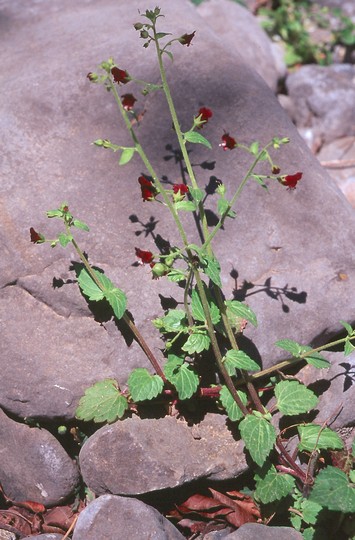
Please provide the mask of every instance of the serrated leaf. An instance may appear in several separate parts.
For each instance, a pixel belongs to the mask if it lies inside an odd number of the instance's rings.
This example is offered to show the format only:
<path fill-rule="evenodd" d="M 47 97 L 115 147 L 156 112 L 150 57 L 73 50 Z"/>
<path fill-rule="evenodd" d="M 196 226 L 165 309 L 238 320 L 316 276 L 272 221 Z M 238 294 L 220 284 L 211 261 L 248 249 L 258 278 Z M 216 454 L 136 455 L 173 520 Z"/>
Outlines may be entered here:
<path fill-rule="evenodd" d="M 168 279 L 173 282 L 179 282 L 187 279 L 186 278 L 185 272 L 182 271 L 178 269 L 171 269 L 167 275 Z"/>
<path fill-rule="evenodd" d="M 168 360 L 164 367 L 164 373 L 169 381 L 174 385 L 178 393 L 179 399 L 182 400 L 189 399 L 196 391 L 199 385 L 199 379 L 197 375 L 188 364 L 184 362 L 184 359 L 175 355 L 168 355 Z"/>
<path fill-rule="evenodd" d="M 241 410 L 238 406 L 229 390 L 224 384 L 221 388 L 219 396 L 222 405 L 225 409 L 230 420 L 234 422 L 239 420 L 244 416 Z M 248 400 L 245 392 L 237 390 L 237 393 L 244 405 L 247 405 Z"/>
<path fill-rule="evenodd" d="M 191 143 L 195 143 L 202 144 L 211 149 L 212 147 L 209 141 L 203 136 L 199 133 L 195 131 L 190 131 L 185 133 L 184 134 L 184 139 L 189 142 Z"/>
<path fill-rule="evenodd" d="M 164 383 L 161 377 L 157 375 L 151 375 L 146 368 L 137 368 L 131 372 L 127 382 L 130 393 L 132 398 L 134 402 L 149 400 L 153 399 L 161 393 L 163 389 Z"/>
<path fill-rule="evenodd" d="M 289 495 L 295 484 L 295 478 L 288 474 L 278 472 L 272 464 L 265 464 L 265 466 L 257 473 L 255 475 L 256 486 L 255 495 L 262 503 L 267 504 L 280 499 Z"/>
<path fill-rule="evenodd" d="M 135 148 L 124 148 L 122 152 L 119 161 L 119 165 L 124 165 L 128 163 L 132 158 L 135 152 Z"/>
<path fill-rule="evenodd" d="M 305 413 L 314 408 L 318 402 L 317 396 L 305 386 L 297 381 L 284 380 L 278 383 L 275 387 L 275 395 L 277 402 L 277 406 L 284 415 L 293 415 Z"/>
<path fill-rule="evenodd" d="M 294 357 L 299 358 L 302 352 L 302 346 L 296 342 L 292 340 L 288 339 L 283 339 L 285 340 L 280 340 L 275 343 L 276 346 L 287 351 L 291 353 Z"/>
<path fill-rule="evenodd" d="M 191 308 L 193 317 L 196 321 L 205 322 L 206 318 L 204 312 L 201 300 L 196 286 L 191 295 Z M 204 289 L 207 299 L 210 310 L 211 319 L 213 324 L 217 324 L 221 318 L 219 309 L 212 297 L 210 292 L 205 284 L 203 284 Z"/>
<path fill-rule="evenodd" d="M 204 350 L 208 350 L 210 346 L 210 339 L 206 332 L 202 332 L 194 332 L 196 333 L 190 334 L 186 342 L 182 347 L 184 351 L 191 355 L 195 353 L 199 353 Z"/>
<path fill-rule="evenodd" d="M 86 390 L 84 396 L 80 399 L 78 408 L 76 410 L 76 419 L 87 421 L 93 421 L 97 423 L 104 422 L 110 423 L 123 416 L 128 407 L 127 399 L 121 394 L 117 386 L 117 382 L 111 379 L 107 379 L 98 382 Z"/>
<path fill-rule="evenodd" d="M 94 301 L 101 301 L 104 297 L 104 293 L 98 286 L 89 274 L 85 267 L 81 267 L 77 272 L 78 283 L 83 294 L 88 297 L 89 300 Z M 103 273 L 96 270 L 93 270 L 99 281 L 102 282 Z"/>
<path fill-rule="evenodd" d="M 62 247 L 66 247 L 72 240 L 72 236 L 64 233 L 60 233 L 58 237 L 59 242 Z"/>
<path fill-rule="evenodd" d="M 186 327 L 186 315 L 184 311 L 179 309 L 173 310 L 172 308 L 164 317 L 156 319 L 153 322 L 154 326 L 159 329 L 163 332 L 164 331 L 167 333 L 174 332 L 178 332 Z"/>
<path fill-rule="evenodd" d="M 126 310 L 127 300 L 125 293 L 121 290 L 117 288 L 113 288 L 105 293 L 105 297 L 111 306 L 115 316 L 118 320 L 122 318 Z"/>
<path fill-rule="evenodd" d="M 203 269 L 204 273 L 208 276 L 213 283 L 219 287 L 222 287 L 222 285 L 220 277 L 221 268 L 218 260 L 212 257 L 209 257 L 205 255 L 204 254 L 203 259 L 204 264 Z"/>
<path fill-rule="evenodd" d="M 302 502 L 301 508 L 303 517 L 303 520 L 308 524 L 316 524 L 319 512 L 322 510 L 322 506 L 321 506 L 317 503 L 308 499 L 304 499 Z"/>
<path fill-rule="evenodd" d="M 76 219 L 74 219 L 73 222 L 73 226 L 82 230 L 89 231 L 89 229 L 88 225 L 81 221 Z"/>
<path fill-rule="evenodd" d="M 346 341 L 344 345 L 344 355 L 347 356 L 352 353 L 355 349 L 355 347 L 350 341 Z"/>
<path fill-rule="evenodd" d="M 189 188 L 189 192 L 192 198 L 198 203 L 203 199 L 204 193 L 201 189 L 197 188 Z"/>
<path fill-rule="evenodd" d="M 235 373 L 235 369 L 239 369 L 249 371 L 258 371 L 261 367 L 253 360 L 243 351 L 239 350 L 232 350 L 227 351 L 227 352 L 223 360 L 226 368 L 229 374 L 229 375 L 233 376 Z"/>
<path fill-rule="evenodd" d="M 225 304 L 227 308 L 227 313 L 228 319 L 231 312 L 235 316 L 242 318 L 250 322 L 253 326 L 257 327 L 257 319 L 256 315 L 252 309 L 246 304 L 236 300 L 225 300 Z"/>
<path fill-rule="evenodd" d="M 354 331 L 350 324 L 348 324 L 348 323 L 344 321 L 340 321 L 340 323 L 346 330 L 349 336 L 351 336 L 352 335 Z"/>
<path fill-rule="evenodd" d="M 343 441 L 337 433 L 328 428 L 313 424 L 307 424 L 305 425 L 301 425 L 297 428 L 299 433 L 300 439 L 298 446 L 300 450 L 304 450 L 312 452 L 313 450 L 330 449 L 336 450 L 344 447 Z"/>
<path fill-rule="evenodd" d="M 309 496 L 309 500 L 313 501 L 324 507 L 328 508 L 329 510 L 344 513 L 355 513 L 355 489 L 351 486 L 345 473 L 336 467 L 329 466 L 319 472 L 315 480 L 314 486 Z"/>
<path fill-rule="evenodd" d="M 256 416 L 253 414 L 249 414 L 240 422 L 239 427 L 242 438 L 252 458 L 258 466 L 262 466 L 264 463 L 275 443 L 276 439 L 276 435 L 275 428 L 264 418 L 260 416 Z"/>
<path fill-rule="evenodd" d="M 217 209 L 218 213 L 220 216 L 224 215 L 227 210 L 229 206 L 229 201 L 223 198 L 220 198 L 217 203 Z M 236 213 L 231 209 L 228 210 L 227 216 L 233 219 L 236 217 Z"/>
<path fill-rule="evenodd" d="M 196 210 L 196 206 L 195 202 L 191 201 L 187 201 L 186 200 L 182 201 L 179 201 L 174 204 L 175 209 L 177 210 L 190 211 L 194 211 Z"/>
<path fill-rule="evenodd" d="M 305 356 L 304 359 L 307 363 L 319 369 L 327 368 L 331 365 L 329 361 L 322 355 L 318 352 L 314 352 L 309 355 Z M 302 354 L 313 349 L 309 346 L 303 346 L 301 347 L 302 351 Z"/>

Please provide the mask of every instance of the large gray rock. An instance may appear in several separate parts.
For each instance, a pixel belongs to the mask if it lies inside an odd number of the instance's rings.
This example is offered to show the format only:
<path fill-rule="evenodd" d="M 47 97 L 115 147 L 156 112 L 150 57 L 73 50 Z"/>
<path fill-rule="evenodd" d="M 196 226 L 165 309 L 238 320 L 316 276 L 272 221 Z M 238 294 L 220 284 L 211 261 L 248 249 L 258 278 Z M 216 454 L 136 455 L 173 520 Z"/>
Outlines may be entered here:
<path fill-rule="evenodd" d="M 279 72 L 273 56 L 273 51 L 272 42 L 260 25 L 257 20 L 246 8 L 239 4 L 230 0 L 208 0 L 199 5 L 198 10 L 199 14 L 207 21 L 211 28 L 218 36 L 228 55 L 233 54 L 237 55 L 242 58 L 245 63 L 253 68 L 264 80 L 273 91 L 277 91 L 278 79 L 285 74 L 286 67 Z"/>
<path fill-rule="evenodd" d="M 74 4 L 69 0 L 46 2 L 16 0 L 2 3 L 2 20 L 7 22 L 1 37 L 2 86 L 1 119 L 2 167 L 0 227 L 1 252 L 0 269 L 2 338 L 0 342 L 0 405 L 19 416 L 72 418 L 84 387 L 99 379 L 114 375 L 123 386 L 132 367 L 149 365 L 138 345 L 128 346 L 113 321 L 98 323 L 69 279 L 76 279 L 68 269 L 75 256 L 74 250 L 30 245 L 28 227 L 32 226 L 51 237 L 57 233 L 59 222 L 45 220 L 44 213 L 67 199 L 74 214 L 89 223 L 92 233 L 78 232 L 78 240 L 96 266 L 104 267 L 110 277 L 128 294 L 128 307 L 156 352 L 162 346 L 150 321 L 162 313 L 158 293 L 165 297 L 176 295 L 173 286 L 164 280 L 152 281 L 149 269 L 133 267 L 135 246 L 156 251 L 151 233 L 136 235 L 153 217 L 157 222 L 154 232 L 175 243 L 178 235 L 163 206 L 141 201 L 137 177 L 146 170 L 138 159 L 119 169 L 116 154 L 89 145 L 94 139 L 107 137 L 120 144 L 130 144 L 111 96 L 85 79 L 98 63 L 113 54 L 123 69 L 144 80 L 157 81 L 157 69 L 152 47 L 145 50 L 131 25 L 139 19 L 138 8 L 145 10 L 147 1 L 80 0 Z M 218 146 L 224 129 L 246 145 L 257 138 L 265 143 L 275 136 L 291 136 L 292 143 L 274 155 L 284 174 L 302 170 L 305 176 L 293 193 L 276 183 L 270 184 L 268 195 L 252 181 L 243 192 L 237 208 L 238 219 L 227 222 L 214 248 L 223 265 L 222 279 L 227 299 L 232 298 L 238 272 L 237 298 L 244 298 L 258 314 L 259 329 L 246 328 L 244 343 L 264 366 L 271 366 L 284 355 L 273 347 L 275 340 L 287 337 L 307 344 L 318 336 L 331 336 L 339 330 L 338 319 L 353 320 L 352 301 L 355 275 L 352 232 L 355 224 L 355 215 L 341 193 L 307 148 L 273 94 L 252 68 L 227 49 L 188 0 L 162 0 L 159 4 L 166 15 L 159 28 L 178 35 L 197 30 L 190 48 L 174 45 L 175 63 L 165 62 L 183 129 L 188 129 L 200 106 L 211 107 L 214 116 L 203 132 L 213 143 L 213 151 L 198 145 L 191 147 L 191 155 L 200 184 L 203 188 L 213 175 L 224 181 L 231 195 L 251 162 L 240 150 L 223 152 Z M 137 110 L 146 110 L 138 135 L 157 170 L 171 181 L 181 181 L 181 173 L 165 145 L 177 146 L 163 97 L 156 93 L 143 98 L 133 84 L 124 87 L 124 93 L 133 91 L 138 99 Z M 186 217 L 189 239 L 196 240 L 195 224 Z M 62 287 L 53 289 L 53 278 L 66 282 Z M 216 162 L 213 171 L 197 165 Z M 129 215 L 136 214 L 140 222 L 131 222 Z M 235 49 L 246 46 L 244 42 L 238 42 Z"/>
<path fill-rule="evenodd" d="M 103 495 L 88 505 L 85 510 L 81 512 L 74 531 L 73 540 L 127 540 L 140 540 L 144 538 L 151 538 L 155 540 L 184 540 L 183 535 L 165 518 L 155 509 L 138 500 L 110 495 Z"/>
<path fill-rule="evenodd" d="M 73 493 L 78 484 L 79 476 L 77 467 L 66 453 L 54 436 L 44 429 L 34 428 L 15 422 L 9 418 L 0 409 L 0 453 L 1 457 L 0 474 L 0 482 L 7 497 L 14 501 L 32 501 L 40 503 L 46 506 L 51 506 L 62 502 Z"/>
<path fill-rule="evenodd" d="M 247 523 L 239 528 L 238 530 L 226 536 L 226 540 L 258 540 L 261 538 L 264 540 L 302 540 L 303 537 L 301 533 L 289 527 L 269 527 L 261 524 L 251 523 Z"/>
<path fill-rule="evenodd" d="M 136 495 L 179 486 L 197 479 L 206 478 L 210 480 L 223 480 L 236 477 L 245 472 L 247 467 L 243 451 L 243 442 L 235 440 L 232 434 L 226 425 L 226 420 L 224 416 L 208 414 L 204 420 L 193 428 L 189 428 L 185 421 L 169 417 L 158 419 L 140 419 L 136 417 L 101 428 L 85 442 L 79 456 L 81 471 L 84 481 L 95 494 L 113 493 L 119 495 Z"/>
<path fill-rule="evenodd" d="M 338 138 L 355 135 L 355 66 L 345 64 L 324 67 L 316 65 L 301 66 L 298 70 L 288 76 L 286 83 L 288 93 L 294 105 L 294 119 L 297 127 L 303 130 L 311 130 L 314 136 L 327 143 Z"/>

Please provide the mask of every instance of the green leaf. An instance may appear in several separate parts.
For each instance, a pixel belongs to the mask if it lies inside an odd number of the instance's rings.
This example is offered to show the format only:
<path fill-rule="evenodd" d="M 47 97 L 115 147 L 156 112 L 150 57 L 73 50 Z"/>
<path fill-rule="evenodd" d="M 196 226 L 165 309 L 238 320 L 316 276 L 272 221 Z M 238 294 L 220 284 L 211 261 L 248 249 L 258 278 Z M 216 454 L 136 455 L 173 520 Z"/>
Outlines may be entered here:
<path fill-rule="evenodd" d="M 134 402 L 136 402 L 153 399 L 161 393 L 163 389 L 164 383 L 161 377 L 157 375 L 151 375 L 146 368 L 137 368 L 131 372 L 127 382 L 131 396 Z"/>
<path fill-rule="evenodd" d="M 193 318 L 197 321 L 205 322 L 206 320 L 201 300 L 196 286 L 191 295 L 191 307 Z M 208 287 L 203 283 L 204 290 L 207 298 L 207 300 L 210 310 L 211 319 L 213 324 L 217 324 L 220 320 L 220 312 L 218 307 L 211 295 L 210 291 L 206 288 Z"/>
<path fill-rule="evenodd" d="M 230 314 L 244 319 L 251 323 L 253 326 L 257 327 L 257 319 L 255 314 L 253 310 L 246 304 L 236 300 L 225 300 L 225 304 L 227 308 L 227 314 L 229 319 Z"/>
<path fill-rule="evenodd" d="M 278 383 L 275 388 L 275 395 L 277 402 L 277 406 L 284 415 L 293 415 L 305 413 L 314 408 L 318 402 L 317 396 L 305 386 L 297 381 L 284 380 Z"/>
<path fill-rule="evenodd" d="M 183 200 L 185 201 L 179 201 L 173 204 L 176 210 L 190 211 L 194 211 L 196 210 L 196 206 L 195 202 L 191 201 Z"/>
<path fill-rule="evenodd" d="M 191 366 L 184 362 L 184 359 L 172 354 L 168 354 L 168 360 L 164 367 L 164 373 L 169 381 L 174 385 L 178 393 L 179 399 L 182 400 L 188 399 L 197 391 L 199 384 L 199 379 L 196 373 L 192 370 Z"/>
<path fill-rule="evenodd" d="M 89 274 L 85 267 L 83 265 L 77 272 L 78 283 L 83 294 L 88 297 L 89 300 L 94 301 L 101 301 L 104 297 L 104 293 L 98 286 Z M 103 273 L 97 270 L 93 270 L 97 278 L 101 284 L 102 280 Z"/>
<path fill-rule="evenodd" d="M 275 428 L 270 423 L 270 422 L 261 416 L 256 416 L 253 414 L 249 414 L 240 422 L 239 427 L 242 438 L 252 458 L 258 466 L 262 466 L 274 445 L 276 440 L 276 435 Z"/>
<path fill-rule="evenodd" d="M 219 398 L 223 407 L 224 407 L 230 420 L 234 422 L 239 420 L 244 416 L 241 410 L 238 406 L 229 390 L 224 384 L 221 388 Z M 247 405 L 248 400 L 245 392 L 237 390 L 237 393 L 244 405 Z"/>
<path fill-rule="evenodd" d="M 173 282 L 179 282 L 185 280 L 186 280 L 186 273 L 178 269 L 171 269 L 167 275 L 168 279 Z"/>
<path fill-rule="evenodd" d="M 204 273 L 210 278 L 213 283 L 219 287 L 222 287 L 222 285 L 220 277 L 220 272 L 221 270 L 220 265 L 218 260 L 212 257 L 209 257 L 204 255 L 203 258 L 204 265 L 203 268 Z"/>
<path fill-rule="evenodd" d="M 229 206 L 229 201 L 223 198 L 220 198 L 217 203 L 217 209 L 218 213 L 220 216 L 224 215 L 227 210 Z M 228 210 L 227 216 L 234 219 L 236 217 L 236 213 L 231 209 Z"/>
<path fill-rule="evenodd" d="M 74 219 L 72 224 L 77 228 L 84 230 L 88 232 L 89 230 L 89 229 L 88 225 L 81 221 L 76 219 Z"/>
<path fill-rule="evenodd" d="M 185 344 L 183 345 L 182 350 L 186 352 L 191 355 L 195 353 L 199 353 L 204 350 L 208 350 L 210 346 L 210 339 L 206 332 L 194 332 L 196 333 L 190 334 Z"/>
<path fill-rule="evenodd" d="M 255 174 L 252 174 L 251 177 L 262 187 L 267 190 L 268 190 L 267 186 L 264 181 L 263 177 L 260 176 Z"/>
<path fill-rule="evenodd" d="M 351 325 L 344 321 L 340 321 L 341 325 L 345 328 L 349 336 L 351 336 L 353 334 L 354 330 L 352 329 Z"/>
<path fill-rule="evenodd" d="M 203 199 L 204 194 L 202 190 L 198 188 L 189 188 L 189 192 L 192 198 L 198 203 Z"/>
<path fill-rule="evenodd" d="M 68 235 L 64 233 L 60 233 L 58 237 L 59 242 L 62 247 L 66 247 L 72 240 L 72 236 L 70 234 Z"/>
<path fill-rule="evenodd" d="M 280 340 L 275 343 L 276 346 L 287 351 L 291 353 L 294 357 L 299 358 L 302 352 L 302 346 L 296 342 L 292 340 L 288 339 L 283 339 L 285 340 Z"/>
<path fill-rule="evenodd" d="M 355 513 L 355 489 L 351 486 L 345 473 L 336 467 L 329 466 L 320 471 L 315 480 L 314 486 L 310 494 L 309 499 L 330 510 L 343 513 Z"/>
<path fill-rule="evenodd" d="M 228 350 L 223 360 L 226 368 L 230 376 L 234 376 L 236 367 L 238 369 L 250 371 L 258 371 L 261 367 L 244 352 L 240 350 Z"/>
<path fill-rule="evenodd" d="M 58 209 L 54 210 L 51 210 L 46 212 L 46 214 L 48 218 L 60 218 L 60 220 L 63 216 L 63 211 Z"/>
<path fill-rule="evenodd" d="M 184 138 L 184 139 L 189 142 L 202 144 L 211 149 L 212 147 L 209 141 L 203 136 L 199 133 L 194 131 L 189 131 L 183 134 Z"/>
<path fill-rule="evenodd" d="M 93 421 L 97 423 L 104 422 L 110 423 L 122 417 L 128 408 L 128 404 L 127 400 L 120 392 L 116 381 L 111 379 L 107 379 L 98 382 L 86 390 L 84 396 L 80 399 L 78 408 L 76 410 L 76 419 L 87 421 Z"/>
<path fill-rule="evenodd" d="M 185 311 L 178 309 L 175 310 L 171 309 L 164 317 L 153 320 L 154 326 L 159 329 L 163 332 L 164 331 L 167 333 L 174 332 L 178 332 L 182 330 L 187 327 L 186 316 Z"/>
<path fill-rule="evenodd" d="M 129 148 L 125 148 L 122 152 L 119 161 L 119 165 L 124 165 L 128 163 L 132 158 L 135 152 L 135 148 L 133 147 Z"/>
<path fill-rule="evenodd" d="M 355 347 L 350 341 L 346 341 L 344 347 L 344 355 L 347 356 L 352 353 L 355 349 Z"/>
<path fill-rule="evenodd" d="M 166 36 L 171 35 L 172 35 L 171 33 L 159 32 L 157 34 L 156 32 L 156 37 L 158 40 Z"/>
<path fill-rule="evenodd" d="M 297 428 L 300 436 L 299 449 L 312 452 L 314 450 L 331 449 L 335 450 L 342 449 L 344 445 L 342 440 L 337 433 L 328 428 L 313 424 L 307 424 L 305 425 L 301 425 Z"/>
<path fill-rule="evenodd" d="M 256 156 L 258 154 L 259 150 L 259 142 L 256 141 L 252 143 L 251 144 L 249 148 L 250 153 L 251 153 Z"/>
<path fill-rule="evenodd" d="M 323 356 L 318 352 L 314 352 L 309 355 L 305 356 L 304 359 L 307 363 L 319 369 L 327 368 L 331 365 L 329 361 Z M 312 350 L 312 347 L 308 346 L 301 346 L 301 354 L 302 354 L 308 351 Z"/>
<path fill-rule="evenodd" d="M 105 293 L 105 297 L 109 303 L 113 310 L 115 316 L 118 320 L 122 318 L 126 310 L 127 298 L 123 291 L 117 288 L 113 288 Z"/>
<path fill-rule="evenodd" d="M 278 472 L 273 465 L 267 463 L 255 476 L 256 486 L 255 495 L 262 503 L 267 504 L 274 501 L 279 500 L 289 495 L 295 484 L 295 478 L 288 474 Z"/>

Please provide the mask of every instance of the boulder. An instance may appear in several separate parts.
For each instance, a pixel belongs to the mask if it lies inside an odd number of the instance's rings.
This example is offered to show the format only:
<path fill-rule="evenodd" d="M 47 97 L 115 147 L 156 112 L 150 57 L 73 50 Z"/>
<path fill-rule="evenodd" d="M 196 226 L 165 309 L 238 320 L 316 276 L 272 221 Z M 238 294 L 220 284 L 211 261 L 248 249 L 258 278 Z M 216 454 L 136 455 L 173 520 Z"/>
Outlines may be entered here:
<path fill-rule="evenodd" d="M 138 500 L 110 495 L 103 495 L 90 503 L 80 515 L 75 527 L 73 535 L 73 540 L 111 540 L 114 538 L 118 540 L 122 539 L 139 540 L 143 538 L 154 538 L 154 540 L 183 540 L 184 536 L 165 518 L 155 509 Z"/>
<path fill-rule="evenodd" d="M 129 311 L 161 361 L 161 341 L 150 321 L 163 313 L 160 302 L 182 294 L 167 280 L 152 280 L 149 267 L 136 267 L 134 247 L 157 251 L 154 240 L 158 234 L 176 245 L 178 234 L 163 205 L 142 201 L 137 178 L 147 171 L 137 156 L 125 167 L 118 167 L 118 154 L 90 145 L 97 138 L 109 138 L 116 144 L 129 145 L 129 138 L 119 118 L 112 96 L 87 80 L 86 74 L 111 55 L 134 76 L 157 83 L 158 72 L 152 46 L 145 50 L 133 25 L 147 5 L 143 0 L 122 1 L 101 0 L 99 4 L 91 0 L 42 2 L 13 0 L 1 9 L 7 30 L 1 34 L 2 84 L 4 99 L 1 105 L 0 127 L 3 155 L 0 211 L 2 339 L 0 345 L 0 405 L 16 415 L 37 418 L 73 418 L 82 390 L 97 380 L 113 376 L 124 386 L 131 368 L 150 366 L 139 346 L 126 338 L 128 333 L 105 313 L 98 314 L 75 290 L 75 274 L 69 269 L 77 258 L 74 249 L 30 244 L 28 231 L 31 226 L 51 239 L 62 229 L 58 220 L 47 221 L 44 213 L 66 200 L 75 216 L 89 224 L 91 232 L 78 231 L 77 240 L 94 265 L 105 269 L 109 277 L 127 293 Z M 284 174 L 302 171 L 304 176 L 294 192 L 270 181 L 268 194 L 253 180 L 242 193 L 237 206 L 237 219 L 228 221 L 213 247 L 222 264 L 222 280 L 226 297 L 244 300 L 258 313 L 258 329 L 247 327 L 241 344 L 261 366 L 268 367 L 284 357 L 273 345 L 277 339 L 290 338 L 305 344 L 335 335 L 341 328 L 338 320 L 354 320 L 351 298 L 354 290 L 353 237 L 355 214 L 336 185 L 310 152 L 273 93 L 252 68 L 223 44 L 189 0 L 160 1 L 165 18 L 160 19 L 159 28 L 178 36 L 197 30 L 190 47 L 174 43 L 174 63 L 166 57 L 166 71 L 183 130 L 188 130 L 201 105 L 211 107 L 214 116 L 202 132 L 213 143 L 212 151 L 200 144 L 189 147 L 196 174 L 202 190 L 214 175 L 225 183 L 228 197 L 232 195 L 252 161 L 239 149 L 224 152 L 219 146 L 224 130 L 246 145 L 257 139 L 264 145 L 275 136 L 291 137 L 291 143 L 272 155 Z M 160 92 L 143 97 L 134 83 L 128 83 L 120 93 L 133 92 L 137 98 L 137 111 L 145 111 L 138 135 L 157 172 L 169 182 L 182 182 L 183 170 L 175 160 L 176 142 L 167 107 Z M 198 239 L 193 219 L 184 218 L 190 242 Z M 215 219 L 214 198 L 206 197 L 211 220 Z M 268 174 L 269 166 L 264 164 L 259 171 Z M 246 46 L 240 39 L 234 49 Z"/>
<path fill-rule="evenodd" d="M 78 469 L 71 459 L 53 435 L 46 430 L 33 427 L 13 421 L 5 413 L 0 410 L 0 453 L 2 457 L 0 469 L 0 482 L 6 496 L 15 502 L 30 501 L 41 503 L 47 507 L 59 504 L 69 497 L 77 487 L 79 480 Z"/>
<path fill-rule="evenodd" d="M 97 496 L 106 493 L 120 495 L 137 495 L 179 486 L 198 479 L 223 480 L 236 477 L 246 471 L 247 467 L 243 451 L 243 442 L 236 441 L 228 427 L 224 416 L 207 414 L 205 419 L 191 428 L 185 421 L 169 417 L 157 419 L 140 419 L 136 417 L 102 427 L 86 441 L 81 450 L 79 458 L 81 471 L 84 481 Z"/>

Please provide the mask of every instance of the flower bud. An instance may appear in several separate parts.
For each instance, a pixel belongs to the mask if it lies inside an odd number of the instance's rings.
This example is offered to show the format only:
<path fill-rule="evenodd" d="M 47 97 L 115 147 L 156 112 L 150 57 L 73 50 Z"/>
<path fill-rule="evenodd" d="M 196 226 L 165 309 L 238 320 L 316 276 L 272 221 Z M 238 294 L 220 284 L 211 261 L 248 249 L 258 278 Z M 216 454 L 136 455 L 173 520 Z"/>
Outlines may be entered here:
<path fill-rule="evenodd" d="M 137 29 L 137 31 L 142 29 L 145 26 L 140 22 L 138 22 L 133 25 L 135 29 L 136 31 Z"/>
<path fill-rule="evenodd" d="M 165 264 L 161 263 L 156 263 L 152 268 L 152 272 L 154 280 L 155 279 L 164 276 L 167 272 L 168 271 L 168 267 Z"/>
<path fill-rule="evenodd" d="M 140 37 L 143 39 L 147 39 L 149 36 L 148 32 L 146 30 L 142 30 L 140 34 Z"/>

